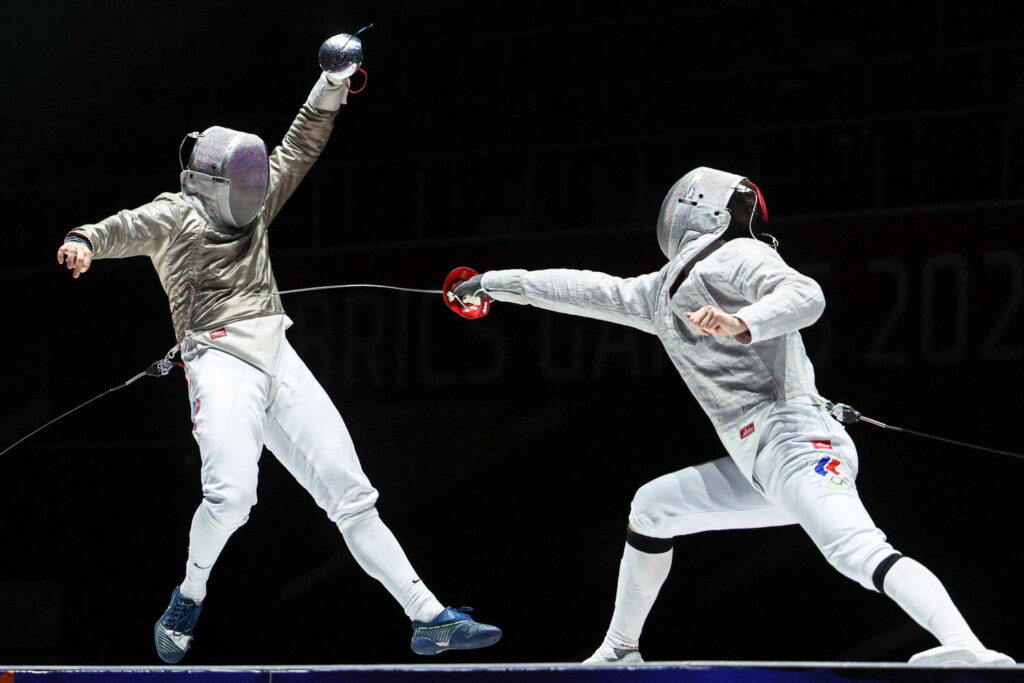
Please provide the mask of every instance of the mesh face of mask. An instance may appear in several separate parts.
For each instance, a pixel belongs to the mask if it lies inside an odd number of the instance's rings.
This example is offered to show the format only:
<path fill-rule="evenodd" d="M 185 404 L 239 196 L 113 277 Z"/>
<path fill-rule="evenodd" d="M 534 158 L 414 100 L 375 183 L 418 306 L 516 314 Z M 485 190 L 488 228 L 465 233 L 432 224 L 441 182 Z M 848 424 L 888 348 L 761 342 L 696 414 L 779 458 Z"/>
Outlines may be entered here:
<path fill-rule="evenodd" d="M 269 160 L 265 144 L 258 136 L 216 126 L 207 129 L 199 134 L 191 134 L 195 139 L 183 177 L 184 191 L 201 196 L 211 217 L 231 227 L 240 228 L 254 220 L 266 198 L 269 180 Z"/>

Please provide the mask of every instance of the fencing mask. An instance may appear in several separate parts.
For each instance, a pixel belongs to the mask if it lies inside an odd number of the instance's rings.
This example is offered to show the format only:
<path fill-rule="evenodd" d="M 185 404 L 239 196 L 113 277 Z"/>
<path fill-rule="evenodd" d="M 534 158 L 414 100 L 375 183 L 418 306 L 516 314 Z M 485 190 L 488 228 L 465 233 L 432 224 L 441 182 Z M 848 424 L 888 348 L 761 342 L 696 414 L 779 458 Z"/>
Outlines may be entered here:
<path fill-rule="evenodd" d="M 269 163 L 266 145 L 258 136 L 214 125 L 201 133 L 195 132 L 186 135 L 179 150 L 182 172 L 180 176 L 182 191 L 199 198 L 210 217 L 220 225 L 235 228 L 244 227 L 255 219 L 266 198 L 269 180 Z M 185 160 L 185 146 L 190 140 L 195 142 Z"/>
<path fill-rule="evenodd" d="M 700 167 L 690 171 L 675 183 L 664 199 L 657 227 L 659 244 L 663 253 L 670 260 L 678 254 L 682 246 L 706 234 L 721 235 L 728 228 L 731 216 L 727 207 L 734 193 L 745 177 L 705 167 Z M 748 190 L 744 186 L 741 191 Z"/>

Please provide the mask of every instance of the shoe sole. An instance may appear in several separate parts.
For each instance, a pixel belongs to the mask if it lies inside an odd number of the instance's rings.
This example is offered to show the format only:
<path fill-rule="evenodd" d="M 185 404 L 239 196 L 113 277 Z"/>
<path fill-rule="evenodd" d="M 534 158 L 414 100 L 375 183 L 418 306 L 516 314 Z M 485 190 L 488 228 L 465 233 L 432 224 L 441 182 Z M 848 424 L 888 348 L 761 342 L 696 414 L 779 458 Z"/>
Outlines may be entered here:
<path fill-rule="evenodd" d="M 160 627 L 159 621 L 154 625 L 154 640 L 158 656 L 166 663 L 171 664 L 176 664 L 182 660 L 188 649 L 180 650 L 177 646 Z"/>
<path fill-rule="evenodd" d="M 416 654 L 425 655 L 433 655 L 450 650 L 462 650 L 477 649 L 491 646 L 498 642 L 504 633 L 496 627 L 483 631 L 479 630 L 471 636 L 465 636 L 466 629 L 456 629 L 452 634 L 450 641 L 444 647 L 429 638 L 415 635 L 412 640 L 411 647 Z"/>
<path fill-rule="evenodd" d="M 942 648 L 935 648 L 936 652 L 926 651 L 911 658 L 909 663 L 916 666 L 942 668 L 973 668 L 981 666 L 994 667 L 1014 666 L 1014 659 L 1000 653 L 994 653 L 989 656 L 979 655 L 979 653 L 965 648 L 946 649 Z"/>
<path fill-rule="evenodd" d="M 627 666 L 640 665 L 645 663 L 641 656 L 637 655 L 636 657 L 632 657 L 628 656 L 619 658 L 614 660 L 607 660 L 602 658 L 596 659 L 589 658 L 580 663 L 581 665 L 588 666 Z"/>

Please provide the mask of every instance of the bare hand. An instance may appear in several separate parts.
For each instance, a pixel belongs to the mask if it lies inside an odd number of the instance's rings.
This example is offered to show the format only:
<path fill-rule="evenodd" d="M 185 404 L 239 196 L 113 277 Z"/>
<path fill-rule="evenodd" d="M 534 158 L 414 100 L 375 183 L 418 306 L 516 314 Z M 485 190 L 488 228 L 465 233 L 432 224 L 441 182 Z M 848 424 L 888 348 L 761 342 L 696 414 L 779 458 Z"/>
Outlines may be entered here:
<path fill-rule="evenodd" d="M 73 271 L 73 277 L 77 278 L 88 270 L 91 264 L 93 253 L 86 245 L 75 242 L 69 242 L 64 244 L 58 249 L 57 256 L 57 260 L 59 264 L 66 264 L 68 269 Z"/>
<path fill-rule="evenodd" d="M 694 312 L 685 313 L 686 318 L 695 326 L 701 335 L 712 335 L 738 337 L 739 341 L 746 343 L 750 340 L 749 329 L 744 321 L 713 306 L 706 305 Z"/>

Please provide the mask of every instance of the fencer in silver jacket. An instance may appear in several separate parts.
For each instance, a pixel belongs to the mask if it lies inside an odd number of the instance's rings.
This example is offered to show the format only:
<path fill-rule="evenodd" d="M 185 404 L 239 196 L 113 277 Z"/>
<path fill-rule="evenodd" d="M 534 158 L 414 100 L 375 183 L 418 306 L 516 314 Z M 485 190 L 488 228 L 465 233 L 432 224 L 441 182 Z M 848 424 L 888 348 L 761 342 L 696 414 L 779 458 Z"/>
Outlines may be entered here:
<path fill-rule="evenodd" d="M 155 200 L 137 208 L 122 211 L 99 222 L 74 228 L 65 240 L 86 242 L 94 259 L 119 258 L 142 255 L 150 257 L 169 300 L 175 334 L 179 342 L 193 335 L 248 319 L 283 314 L 283 310 L 270 262 L 267 237 L 269 226 L 326 146 L 338 111 L 348 94 L 347 84 L 333 84 L 322 74 L 281 142 L 269 156 L 269 178 L 266 197 L 254 220 L 239 229 L 214 221 L 197 195 L 184 191 L 160 194 Z"/>
<path fill-rule="evenodd" d="M 417 574 L 397 540 L 376 511 L 377 492 L 362 469 L 350 434 L 333 401 L 288 342 L 285 332 L 291 322 L 283 312 L 268 254 L 268 227 L 323 150 L 337 113 L 348 94 L 347 79 L 334 83 L 325 72 L 315 86 L 280 145 L 271 154 L 258 136 L 218 126 L 185 137 L 196 141 L 182 166 L 180 193 L 163 193 L 149 204 L 73 230 L 57 252 L 77 277 L 88 269 L 91 259 L 146 255 L 152 260 L 169 300 L 188 386 L 193 437 L 199 446 L 203 496 L 192 519 L 184 576 L 153 628 L 154 646 L 162 662 L 177 664 L 191 648 L 211 572 L 232 534 L 246 522 L 256 501 L 260 456 L 265 446 L 312 496 L 341 534 L 356 563 L 386 588 L 411 620 L 411 649 L 419 654 L 486 647 L 499 641 L 501 630 L 441 604 Z"/>

